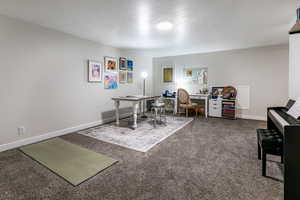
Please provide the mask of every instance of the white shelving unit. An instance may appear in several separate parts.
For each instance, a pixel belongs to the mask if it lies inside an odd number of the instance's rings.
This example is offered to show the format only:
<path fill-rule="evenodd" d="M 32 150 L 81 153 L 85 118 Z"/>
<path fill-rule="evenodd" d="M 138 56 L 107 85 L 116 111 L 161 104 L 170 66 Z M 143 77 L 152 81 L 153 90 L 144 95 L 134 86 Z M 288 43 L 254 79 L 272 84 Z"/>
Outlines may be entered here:
<path fill-rule="evenodd" d="M 236 119 L 236 100 L 220 99 L 210 99 L 209 102 L 209 116 L 212 117 L 217 117 L 221 118 L 221 117 L 229 119 Z"/>
<path fill-rule="evenodd" d="M 210 99 L 209 102 L 209 116 L 212 117 L 222 117 L 222 99 Z"/>

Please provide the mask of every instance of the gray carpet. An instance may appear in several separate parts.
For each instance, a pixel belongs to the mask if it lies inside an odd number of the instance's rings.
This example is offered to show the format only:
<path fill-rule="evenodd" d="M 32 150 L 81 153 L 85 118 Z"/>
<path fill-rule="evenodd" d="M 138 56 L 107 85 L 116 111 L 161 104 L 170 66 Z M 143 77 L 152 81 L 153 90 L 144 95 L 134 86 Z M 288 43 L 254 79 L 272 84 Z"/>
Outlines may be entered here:
<path fill-rule="evenodd" d="M 0 199 L 10 200 L 27 199 L 67 199 L 77 200 L 81 199 L 130 200 L 223 200 L 263 200 L 268 199 L 273 200 L 282 199 L 283 194 L 282 171 L 278 157 L 270 157 L 267 168 L 267 173 L 271 178 L 261 177 L 261 163 L 257 160 L 255 128 L 265 127 L 265 123 L 257 121 L 245 120 L 238 120 L 234 121 L 218 119 L 197 119 L 146 153 L 138 152 L 78 134 L 70 134 L 62 137 L 66 140 L 119 160 L 120 162 L 82 184 L 77 187 L 73 187 L 47 169 L 17 150 L 12 150 L 0 153 Z"/>

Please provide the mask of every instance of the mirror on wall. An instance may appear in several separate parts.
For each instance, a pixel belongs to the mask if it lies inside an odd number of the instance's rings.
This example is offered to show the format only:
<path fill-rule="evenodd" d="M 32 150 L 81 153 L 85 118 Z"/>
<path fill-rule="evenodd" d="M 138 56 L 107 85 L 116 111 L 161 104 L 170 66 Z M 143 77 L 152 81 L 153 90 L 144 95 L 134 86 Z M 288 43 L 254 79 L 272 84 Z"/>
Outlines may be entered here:
<path fill-rule="evenodd" d="M 206 67 L 200 68 L 202 67 L 184 67 L 183 72 L 183 80 L 188 83 L 194 84 L 199 86 L 200 90 L 207 90 L 208 82 L 208 68 Z"/>

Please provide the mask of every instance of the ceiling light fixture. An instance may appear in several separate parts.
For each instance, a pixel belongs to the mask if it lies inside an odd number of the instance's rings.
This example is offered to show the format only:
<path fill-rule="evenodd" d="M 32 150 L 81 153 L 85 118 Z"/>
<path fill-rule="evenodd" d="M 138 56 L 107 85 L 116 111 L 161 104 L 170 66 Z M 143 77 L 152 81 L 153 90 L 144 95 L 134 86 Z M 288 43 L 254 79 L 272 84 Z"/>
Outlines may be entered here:
<path fill-rule="evenodd" d="M 165 22 L 161 22 L 156 25 L 156 28 L 161 31 L 165 31 L 170 30 L 173 28 L 173 24 L 167 21 L 163 21 Z"/>

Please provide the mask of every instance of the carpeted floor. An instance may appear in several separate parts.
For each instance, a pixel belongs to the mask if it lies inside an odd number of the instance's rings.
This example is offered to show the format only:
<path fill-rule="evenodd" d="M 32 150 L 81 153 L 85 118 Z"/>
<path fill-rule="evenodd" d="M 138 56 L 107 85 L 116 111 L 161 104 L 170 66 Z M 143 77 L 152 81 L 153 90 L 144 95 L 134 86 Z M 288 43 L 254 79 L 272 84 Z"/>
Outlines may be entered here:
<path fill-rule="evenodd" d="M 70 134 L 62 137 L 66 140 L 119 160 L 120 162 L 77 187 L 72 186 L 47 169 L 17 150 L 12 150 L 0 153 L 0 200 L 37 199 L 77 200 L 81 199 L 98 200 L 201 200 L 275 200 L 283 198 L 282 168 L 277 157 L 271 157 L 272 161 L 268 161 L 267 174 L 272 177 L 266 178 L 261 176 L 261 164 L 257 159 L 257 150 L 255 129 L 259 127 L 265 127 L 265 123 L 257 121 L 245 120 L 197 119 L 146 153 L 141 153 L 78 134 Z"/>

